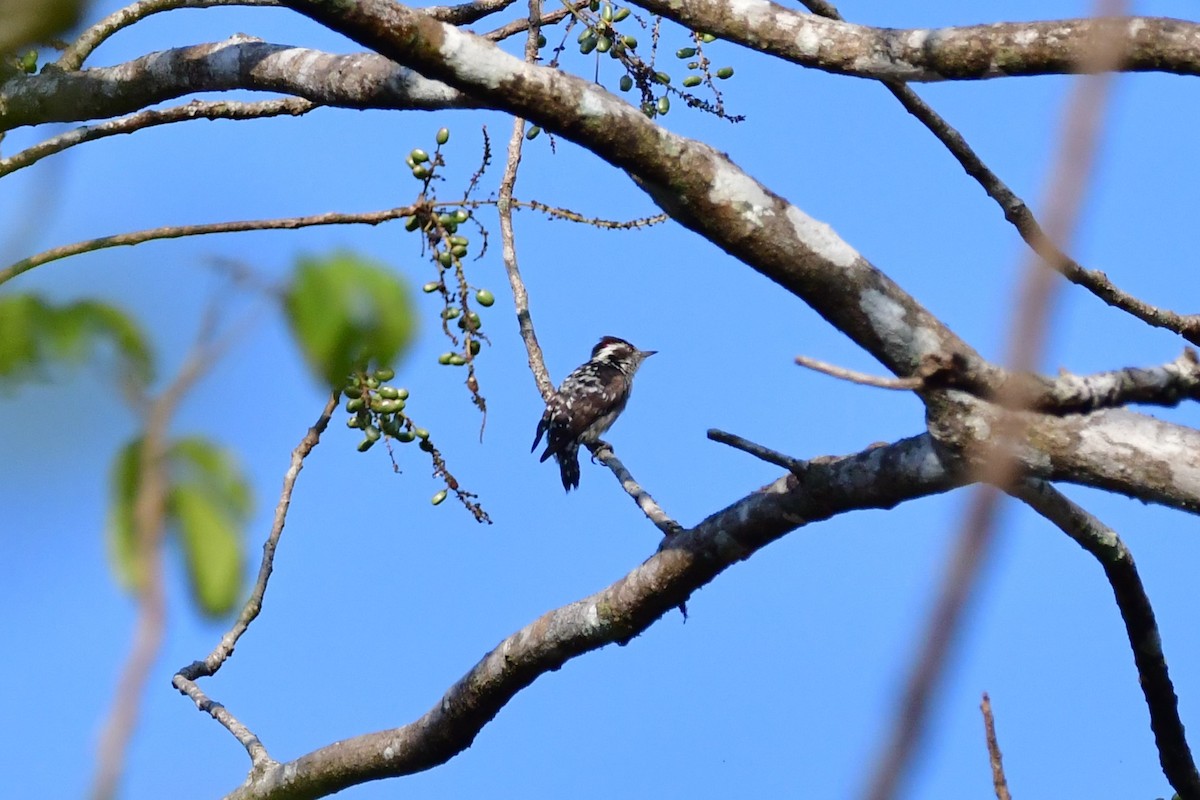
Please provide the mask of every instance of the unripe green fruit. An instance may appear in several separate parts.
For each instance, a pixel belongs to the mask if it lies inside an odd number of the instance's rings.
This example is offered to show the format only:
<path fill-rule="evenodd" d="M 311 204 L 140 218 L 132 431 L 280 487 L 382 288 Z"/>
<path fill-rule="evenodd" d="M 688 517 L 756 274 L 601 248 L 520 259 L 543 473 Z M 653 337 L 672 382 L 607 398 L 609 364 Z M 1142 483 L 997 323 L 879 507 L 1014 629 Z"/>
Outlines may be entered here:
<path fill-rule="evenodd" d="M 446 499 L 447 495 L 447 490 L 443 489 L 435 494 L 431 499 L 432 505 L 436 506 L 442 503 Z"/>
<path fill-rule="evenodd" d="M 629 91 L 633 85 L 633 79 L 628 75 L 623 75 L 619 82 L 620 90 L 624 92 Z"/>
<path fill-rule="evenodd" d="M 479 289 L 476 293 L 475 298 L 478 304 L 483 307 L 490 307 L 495 303 L 495 298 L 492 292 L 486 289 Z"/>
<path fill-rule="evenodd" d="M 428 282 L 422 286 L 422 291 L 426 293 L 431 293 L 436 292 L 439 288 L 441 284 L 436 281 Z"/>
<path fill-rule="evenodd" d="M 418 228 L 420 224 L 420 220 L 415 216 L 411 216 L 406 219 L 405 229 L 410 232 L 414 231 Z"/>
<path fill-rule="evenodd" d="M 453 265 L 453 259 L 450 251 L 442 251 L 438 253 L 437 258 L 438 263 L 443 267 L 448 268 Z"/>
<path fill-rule="evenodd" d="M 467 363 L 466 359 L 461 355 L 455 352 L 452 356 L 449 362 L 451 366 L 462 366 Z"/>
<path fill-rule="evenodd" d="M 669 74 L 660 71 L 655 73 L 654 77 L 655 81 L 661 84 L 666 85 L 670 84 L 671 78 Z"/>
<path fill-rule="evenodd" d="M 466 222 L 470 217 L 470 212 L 466 209 L 459 208 L 454 211 L 452 215 L 454 221 L 460 224 Z"/>
<path fill-rule="evenodd" d="M 681 48 L 676 51 L 676 57 L 682 59 L 686 59 L 694 57 L 696 54 L 696 49 L 693 47 L 688 47 L 684 48 Z"/>
<path fill-rule="evenodd" d="M 468 252 L 468 248 L 463 245 L 454 245 L 451 249 L 451 255 L 457 258 L 462 258 L 466 256 Z"/>
<path fill-rule="evenodd" d="M 352 413 L 361 410 L 365 407 L 365 401 L 360 397 L 356 398 L 353 398 L 347 401 L 345 405 L 345 410 Z"/>
<path fill-rule="evenodd" d="M 469 349 L 473 357 L 474 356 L 478 355 L 481 349 L 481 344 L 479 340 L 473 339 L 469 342 Z"/>
<path fill-rule="evenodd" d="M 387 381 L 393 379 L 395 376 L 395 370 L 389 367 L 381 367 L 375 370 L 374 375 L 375 378 L 380 381 Z"/>
<path fill-rule="evenodd" d="M 358 398 L 362 396 L 362 388 L 359 386 L 352 386 L 345 386 L 342 391 L 343 395 L 347 398 Z"/>
<path fill-rule="evenodd" d="M 423 440 L 428 440 L 430 434 L 428 430 L 423 428 L 418 427 L 413 430 L 414 434 L 419 438 Z"/>
<path fill-rule="evenodd" d="M 735 70 L 731 67 L 726 66 L 719 69 L 716 74 L 718 78 L 723 79 L 727 79 L 733 76 Z"/>
<path fill-rule="evenodd" d="M 627 7 L 623 7 L 616 11 L 613 17 L 613 22 L 620 22 L 629 17 L 631 12 L 631 9 Z"/>
<path fill-rule="evenodd" d="M 450 137 L 450 132 L 448 128 L 442 127 L 437 131 L 436 138 L 437 145 L 443 145 L 447 143 Z"/>
<path fill-rule="evenodd" d="M 537 40 L 537 46 L 539 49 L 547 46 L 547 40 L 544 34 L 539 34 Z"/>
<path fill-rule="evenodd" d="M 687 88 L 693 88 L 701 84 L 702 80 L 700 76 L 694 75 L 690 75 L 683 78 L 682 85 Z"/>
<path fill-rule="evenodd" d="M 427 152 L 419 148 L 415 148 L 410 152 L 409 157 L 412 161 L 418 164 L 430 161 L 429 160 L 429 156 Z"/>
<path fill-rule="evenodd" d="M 526 133 L 524 137 L 528 140 L 532 140 L 536 138 L 541 132 L 541 127 L 535 125 L 530 127 Z"/>
<path fill-rule="evenodd" d="M 461 313 L 461 309 L 457 307 L 452 306 L 444 309 L 442 313 L 442 317 L 447 320 L 452 320 L 458 317 Z"/>
<path fill-rule="evenodd" d="M 412 173 L 413 177 L 422 180 L 427 179 L 432 173 L 430 169 L 424 164 L 420 164 L 412 169 Z"/>
<path fill-rule="evenodd" d="M 611 38 L 607 35 L 603 35 L 598 38 L 596 46 L 596 50 L 601 53 L 607 53 L 611 48 L 613 43 Z"/>
<path fill-rule="evenodd" d="M 409 390 L 403 387 L 398 390 L 397 399 L 404 400 L 408 399 L 410 395 Z"/>
<path fill-rule="evenodd" d="M 607 2 L 603 4 L 601 11 L 601 18 L 607 22 L 612 21 L 614 16 L 612 4 Z"/>
<path fill-rule="evenodd" d="M 467 238 L 462 236 L 451 236 L 449 239 L 449 243 L 453 246 L 466 246 L 470 243 Z"/>
<path fill-rule="evenodd" d="M 363 427 L 356 416 L 351 416 L 347 418 L 346 423 L 347 427 L 353 429 L 357 429 Z"/>
<path fill-rule="evenodd" d="M 666 115 L 670 109 L 670 101 L 668 97 L 664 95 L 658 99 L 656 107 L 659 114 L 662 115 Z"/>
<path fill-rule="evenodd" d="M 382 386 L 379 390 L 379 395 L 385 399 L 390 400 L 398 399 L 398 391 L 395 387 L 387 386 Z"/>
<path fill-rule="evenodd" d="M 368 438 L 360 442 L 356 449 L 360 452 L 365 452 L 371 448 L 375 444 L 375 440 Z"/>
<path fill-rule="evenodd" d="M 621 40 L 624 46 L 630 49 L 634 49 L 637 47 L 638 43 L 637 39 L 631 35 L 624 35 Z"/>
<path fill-rule="evenodd" d="M 442 365 L 450 365 L 450 360 L 453 354 L 448 352 L 441 354 L 438 358 L 438 363 Z"/>
<path fill-rule="evenodd" d="M 703 33 L 700 38 L 702 42 L 706 44 L 710 44 L 716 41 L 717 37 L 715 35 L 708 33 Z"/>
<path fill-rule="evenodd" d="M 402 430 L 394 437 L 398 442 L 405 443 L 409 443 L 415 440 L 415 435 L 410 431 Z"/>

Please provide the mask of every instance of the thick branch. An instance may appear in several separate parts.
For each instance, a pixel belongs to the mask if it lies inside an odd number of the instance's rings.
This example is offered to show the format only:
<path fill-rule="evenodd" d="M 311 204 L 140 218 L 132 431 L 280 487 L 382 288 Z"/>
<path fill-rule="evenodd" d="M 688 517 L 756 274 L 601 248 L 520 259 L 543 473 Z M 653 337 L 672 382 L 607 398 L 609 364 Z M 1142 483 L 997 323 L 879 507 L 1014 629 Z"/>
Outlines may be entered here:
<path fill-rule="evenodd" d="M 71 72 L 48 69 L 37 75 L 18 75 L 0 86 L 0 130 L 50 122 L 74 122 L 117 116 L 191 93 L 240 89 L 281 93 L 305 98 L 315 103 L 339 107 L 428 110 L 465 107 L 478 108 L 480 104 L 438 82 L 429 80 L 374 53 L 335 55 L 314 50 L 267 43 L 244 36 L 235 36 L 229 40 L 158 52 L 114 66 Z"/>
<path fill-rule="evenodd" d="M 1116 68 L 1122 71 L 1157 71 L 1200 76 L 1200 24 L 1175 19 L 1142 17 L 1002 23 L 935 29 L 895 29 L 867 27 L 793 11 L 766 0 L 638 0 L 637 5 L 694 29 L 702 30 L 801 65 L 839 74 L 894 81 L 927 82 L 1083 72 L 1080 65 L 1087 60 L 1090 43 L 1102 38 L 1113 43 Z"/>
<path fill-rule="evenodd" d="M 366 781 L 409 774 L 437 766 L 462 751 L 511 698 L 543 674 L 561 667 L 567 660 L 608 644 L 628 642 L 722 571 L 795 528 L 858 508 L 891 508 L 900 502 L 953 488 L 958 479 L 942 466 L 927 435 L 842 458 L 813 463 L 802 478 L 789 474 L 667 541 L 662 550 L 616 583 L 597 594 L 548 613 L 500 643 L 450 689 L 423 717 L 406 726 L 343 740 L 284 764 L 271 767 L 229 795 L 237 800 L 320 797 Z"/>

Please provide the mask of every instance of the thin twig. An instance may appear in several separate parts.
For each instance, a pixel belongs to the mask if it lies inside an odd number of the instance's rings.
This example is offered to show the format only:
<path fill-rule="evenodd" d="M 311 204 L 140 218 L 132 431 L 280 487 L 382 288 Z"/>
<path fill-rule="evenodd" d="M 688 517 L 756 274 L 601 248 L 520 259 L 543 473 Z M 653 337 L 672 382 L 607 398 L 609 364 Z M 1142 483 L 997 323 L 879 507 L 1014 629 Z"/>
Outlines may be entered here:
<path fill-rule="evenodd" d="M 807 463 L 803 460 L 795 458 L 753 442 L 742 437 L 715 428 L 707 430 L 707 439 L 733 447 L 766 462 L 782 467 L 797 474 L 802 473 Z"/>
<path fill-rule="evenodd" d="M 653 498 L 649 493 L 642 488 L 615 455 L 611 447 L 607 443 L 599 442 L 588 446 L 594 457 L 611 470 L 621 483 L 622 487 L 631 497 L 651 522 L 667 537 L 672 536 L 684 530 L 682 526 L 670 517 Z"/>
<path fill-rule="evenodd" d="M 41 265 L 72 256 L 118 246 L 131 246 L 154 240 L 179 238 L 188 236 L 261 230 L 288 230 L 314 226 L 348 224 L 361 224 L 376 225 L 414 214 L 416 206 L 406 206 L 387 210 L 359 213 L 332 212 L 308 216 L 189 225 L 167 226 L 119 234 L 82 241 L 50 249 L 21 260 L 0 271 L 0 284 Z"/>
<path fill-rule="evenodd" d="M 1003 767 L 1002 757 L 996 736 L 993 712 L 988 694 L 984 692 L 982 696 L 981 709 L 985 730 L 985 736 L 993 780 L 994 790 L 997 800 L 1011 800 Z"/>
<path fill-rule="evenodd" d="M 512 195 L 521 158 L 521 150 L 524 139 L 524 119 L 516 117 L 513 122 L 513 128 L 508 147 L 505 171 L 500 184 L 497 203 L 502 243 L 502 256 L 513 294 L 515 309 L 520 331 L 528 356 L 528 363 L 541 396 L 548 402 L 555 390 L 546 368 L 542 351 L 538 342 L 528 306 L 528 297 L 518 265 L 512 221 Z M 530 0 L 528 34 L 525 47 L 525 59 L 531 63 L 536 60 L 538 49 L 537 43 L 541 16 L 541 0 Z"/>
<path fill-rule="evenodd" d="M 196 684 L 197 679 L 214 675 L 232 654 L 238 641 L 261 611 L 264 596 L 273 568 L 274 555 L 283 531 L 295 484 L 305 459 L 317 445 L 339 403 L 339 394 L 333 393 L 327 402 L 316 422 L 310 427 L 292 453 L 289 467 L 285 474 L 281 494 L 277 505 L 271 530 L 263 547 L 263 554 L 258 575 L 250 596 L 234 624 L 208 656 L 178 670 L 172 681 L 173 686 L 193 699 L 200 710 L 208 713 L 231 732 L 246 749 L 255 767 L 260 768 L 271 760 L 262 742 L 221 705 L 209 700 Z"/>
<path fill-rule="evenodd" d="M 257 119 L 283 115 L 299 116 L 319 107 L 317 103 L 302 98 L 288 97 L 255 102 L 193 100 L 185 104 L 165 109 L 149 109 L 118 118 L 69 130 L 0 160 L 0 177 L 29 166 L 44 158 L 79 144 L 119 134 L 126 134 L 160 125 L 197 119 L 228 119 L 232 120 Z"/>
<path fill-rule="evenodd" d="M 924 378 L 915 376 L 901 378 L 876 376 L 841 367 L 802 355 L 795 357 L 795 361 L 798 365 L 844 380 L 872 387 L 893 390 L 903 390 L 907 391 L 921 388 L 924 383 Z"/>
<path fill-rule="evenodd" d="M 517 19 L 491 31 L 483 34 L 483 38 L 493 41 L 501 41 L 519 33 L 529 30 L 531 24 L 529 19 Z M 571 5 L 545 14 L 536 22 L 539 28 L 555 24 L 571 14 L 574 9 L 578 9 L 588 6 L 590 0 L 577 0 Z"/>
<path fill-rule="evenodd" d="M 992 542 L 1000 496 L 994 486 L 1009 487 L 1018 477 L 1018 463 L 1002 445 L 1021 435 L 1019 416 L 1013 413 L 993 436 L 999 444 L 978 468 L 978 479 L 987 484 L 973 493 L 917 653 L 888 738 L 865 793 L 870 800 L 888 800 L 896 794 L 922 738 L 933 695 L 940 682 L 974 588 Z M 1088 63 L 1079 65 L 1082 72 L 1097 73 L 1078 78 L 1068 102 L 1058 153 L 1047 191 L 1047 228 L 1053 240 L 1070 243 L 1092 166 L 1103 112 L 1107 101 L 1116 54 L 1106 41 L 1096 41 L 1088 53 Z M 1025 266 L 1006 361 L 1014 371 L 1032 371 L 1037 363 L 1045 341 L 1057 286 L 1056 275 L 1032 258 Z M 1118 16 L 1123 8 L 1122 0 L 1099 0 L 1097 15 Z"/>
<path fill-rule="evenodd" d="M 1200 797 L 1200 779 L 1179 714 L 1178 701 L 1169 673 L 1154 612 L 1130 551 L 1116 532 L 1044 481 L 1026 480 L 1016 485 L 1010 493 L 1058 527 L 1099 562 L 1113 591 L 1124 624 L 1148 710 L 1163 772 L 1180 797 Z"/>

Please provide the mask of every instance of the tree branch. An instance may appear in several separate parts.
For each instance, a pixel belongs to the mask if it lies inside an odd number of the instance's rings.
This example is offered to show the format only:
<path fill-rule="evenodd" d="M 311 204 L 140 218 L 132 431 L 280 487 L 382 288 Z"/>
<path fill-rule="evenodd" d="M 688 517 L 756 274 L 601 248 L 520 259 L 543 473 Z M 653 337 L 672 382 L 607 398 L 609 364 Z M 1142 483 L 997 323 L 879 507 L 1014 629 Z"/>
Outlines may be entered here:
<path fill-rule="evenodd" d="M 51 249 L 19 261 L 0 271 L 0 285 L 23 273 L 42 265 L 76 255 L 119 246 L 131 246 L 154 240 L 180 238 L 190 236 L 260 230 L 289 230 L 312 226 L 346 224 L 363 224 L 374 225 L 412 215 L 416 207 L 407 206 L 380 211 L 356 213 L 332 212 L 307 216 L 160 227 L 87 240 Z"/>
<path fill-rule="evenodd" d="M 990 698 L 985 691 L 982 696 L 981 709 L 985 731 L 985 737 L 993 779 L 993 787 L 997 800 L 1011 800 L 1011 795 L 1008 788 L 1003 766 L 1002 756 L 996 736 L 994 720 Z"/>
<path fill-rule="evenodd" d="M 234 624 L 214 649 L 206 658 L 179 669 L 173 678 L 172 685 L 195 702 L 199 710 L 209 714 L 234 735 L 246 749 L 257 772 L 275 763 L 260 740 L 221 705 L 208 698 L 196 683 L 200 678 L 214 675 L 232 654 L 238 641 L 261 611 L 264 596 L 273 568 L 273 558 L 284 528 L 293 490 L 305 459 L 317 445 L 339 403 L 339 395 L 335 392 L 327 402 L 316 422 L 310 427 L 292 453 L 289 467 L 285 474 L 281 495 L 276 509 L 272 528 L 263 547 L 263 554 L 257 579 L 250 596 Z"/>
<path fill-rule="evenodd" d="M 617 478 L 625 490 L 648 518 L 667 538 L 682 531 L 683 527 L 668 515 L 646 490 L 641 487 L 621 462 L 607 443 L 601 442 L 587 445 L 594 458 L 609 468 Z"/>
<path fill-rule="evenodd" d="M 628 642 L 725 569 L 800 526 L 859 508 L 890 508 L 905 500 L 945 491 L 959 484 L 960 478 L 944 469 L 927 434 L 845 457 L 813 462 L 802 479 L 791 473 L 750 494 L 696 526 L 668 539 L 660 551 L 606 590 L 546 614 L 504 640 L 469 671 L 421 718 L 405 726 L 342 740 L 284 764 L 271 766 L 228 795 L 236 800 L 320 797 L 366 781 L 420 772 L 438 765 L 462 751 L 511 698 L 543 674 L 557 669 L 572 658 L 608 644 Z"/>
<path fill-rule="evenodd" d="M 1101 70 L 1101 66 L 1085 66 L 1091 41 L 1112 41 L 1114 58 L 1106 68 L 1130 72 L 1153 71 L 1200 76 L 1200 24 L 1176 19 L 1149 17 L 1104 17 L 1049 21 L 1001 23 L 934 29 L 893 29 L 862 26 L 794 11 L 765 0 L 740 0 L 735 5 L 722 0 L 638 0 L 637 5 L 692 29 L 704 31 L 800 65 L 837 74 L 892 81 L 927 82 L 1075 73 Z"/>
<path fill-rule="evenodd" d="M 1164 774 L 1180 797 L 1200 797 L 1200 780 L 1178 711 L 1178 703 L 1163 652 L 1161 639 L 1151 604 L 1140 579 L 1132 555 L 1117 533 L 1043 481 L 1025 481 L 1014 487 L 1011 493 L 1061 529 L 1100 563 L 1111 586 L 1124 623 L 1148 710 Z"/>

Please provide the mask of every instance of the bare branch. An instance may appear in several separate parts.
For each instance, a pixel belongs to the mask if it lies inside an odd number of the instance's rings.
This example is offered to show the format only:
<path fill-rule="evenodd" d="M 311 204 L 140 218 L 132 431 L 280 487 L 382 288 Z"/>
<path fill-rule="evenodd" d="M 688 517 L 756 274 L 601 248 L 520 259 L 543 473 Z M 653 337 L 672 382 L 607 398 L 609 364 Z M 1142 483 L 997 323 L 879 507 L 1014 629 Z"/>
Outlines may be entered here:
<path fill-rule="evenodd" d="M 839 379 L 877 388 L 893 390 L 913 390 L 922 387 L 925 381 L 922 377 L 891 378 L 874 376 L 834 365 L 804 356 L 797 356 L 794 361 L 799 365 L 831 376 Z"/>
<path fill-rule="evenodd" d="M 996 736 L 994 720 L 990 699 L 985 691 L 982 696 L 981 707 L 985 730 L 986 743 L 993 779 L 993 786 L 997 800 L 1011 800 L 1004 771 L 1001 753 Z"/>
<path fill-rule="evenodd" d="M 945 491 L 959 484 L 960 477 L 943 469 L 928 434 L 848 456 L 813 462 L 802 480 L 791 473 L 743 498 L 692 528 L 668 539 L 655 555 L 603 591 L 545 614 L 499 644 L 444 694 L 425 715 L 406 726 L 341 740 L 287 763 L 268 767 L 228 795 L 237 800 L 318 796 L 371 780 L 416 773 L 437 766 L 463 750 L 510 699 L 542 675 L 559 668 L 571 659 L 607 644 L 628 642 L 727 568 L 794 529 L 857 508 L 889 508 L 905 500 Z"/>
<path fill-rule="evenodd" d="M 263 554 L 258 575 L 250 596 L 234 624 L 208 656 L 178 670 L 171 683 L 182 693 L 191 697 L 201 711 L 208 713 L 231 732 L 246 749 L 256 770 L 273 763 L 260 740 L 221 705 L 209 699 L 195 683 L 200 678 L 214 675 L 232 654 L 238 641 L 261 611 L 264 596 L 273 568 L 274 555 L 284 528 L 293 490 L 305 459 L 317 445 L 338 405 L 340 395 L 333 393 L 316 421 L 292 452 L 289 467 L 284 476 L 283 486 L 271 530 L 263 547 Z"/>
<path fill-rule="evenodd" d="M 728 445 L 769 463 L 779 466 L 799 475 L 808 463 L 753 442 L 742 437 L 715 428 L 707 430 L 707 438 L 713 441 Z"/>
<path fill-rule="evenodd" d="M 1183 315 L 1153 306 L 1119 289 L 1100 270 L 1088 270 L 1059 249 L 1046 235 L 1039 222 L 1022 199 L 1018 196 L 981 160 L 962 135 L 903 82 L 884 80 L 883 84 L 915 118 L 923 124 L 947 149 L 963 168 L 998 204 L 1009 222 L 1014 226 L 1025 242 L 1051 266 L 1072 282 L 1083 287 L 1108 304 L 1126 312 L 1148 324 L 1176 332 L 1194 344 L 1200 344 L 1200 315 Z M 835 7 L 823 0 L 801 0 L 810 10 L 827 18 L 841 20 L 841 15 Z"/>
<path fill-rule="evenodd" d="M 154 240 L 179 238 L 188 236 L 261 230 L 288 230 L 321 225 L 356 224 L 376 225 L 414 214 L 415 206 L 407 206 L 386 210 L 358 213 L 332 212 L 307 216 L 161 227 L 91 239 L 50 249 L 17 262 L 0 271 L 0 284 L 41 265 L 72 256 L 118 246 L 131 246 Z"/>
<path fill-rule="evenodd" d="M 640 486 L 618 458 L 607 443 L 600 442 L 587 445 L 595 458 L 609 468 L 621 483 L 622 487 L 631 497 L 651 522 L 667 537 L 680 533 L 684 528 L 669 516 L 665 512 L 647 491 Z"/>
<path fill-rule="evenodd" d="M 528 363 L 540 394 L 547 403 L 556 390 L 545 366 L 544 356 L 537 338 L 528 305 L 528 296 L 519 269 L 512 223 L 513 191 L 521 158 L 525 121 L 520 115 L 514 117 L 508 149 L 504 174 L 500 183 L 497 203 L 502 243 L 502 256 L 514 298 L 514 305 L 520 332 L 528 354 Z M 525 48 L 525 59 L 531 63 L 536 61 L 538 49 L 537 42 L 540 28 L 541 0 L 530 0 L 527 38 Z"/>
<path fill-rule="evenodd" d="M 1086 73 L 1115 69 L 1128 72 L 1157 71 L 1189 75 L 1200 75 L 1200 24 L 1171 18 L 1112 16 L 1065 20 L 1003 23 L 933 29 L 888 29 L 857 25 L 795 11 L 766 0 L 740 0 L 734 14 L 725 0 L 639 0 L 636 5 L 686 26 L 804 66 L 833 73 L 874 79 L 919 82 L 990 79 L 1017 76 Z M 1105 64 L 1087 63 L 1093 41 L 1111 41 L 1112 58 Z"/>
<path fill-rule="evenodd" d="M 0 130 L 51 122 L 78 122 L 131 113 L 188 94 L 239 89 L 279 93 L 305 98 L 317 104 L 349 108 L 433 109 L 482 107 L 480 102 L 403 67 L 375 53 L 336 55 L 310 49 L 271 44 L 239 34 L 223 42 L 202 44 L 153 53 L 122 64 L 76 72 L 44 71 L 36 75 L 19 75 L 0 85 Z"/>
<path fill-rule="evenodd" d="M 281 98 L 261 102 L 211 101 L 194 100 L 180 106 L 161 110 L 151 109 L 97 124 L 78 128 L 57 135 L 6 158 L 0 159 L 0 177 L 29 166 L 46 157 L 63 151 L 78 144 L 120 134 L 125 134 L 160 125 L 197 119 L 228 119 L 235 120 L 264 118 L 281 115 L 301 116 L 320 106 L 312 102 L 299 98 Z"/>
<path fill-rule="evenodd" d="M 1170 678 L 1154 613 L 1130 552 L 1116 532 L 1044 481 L 1025 481 L 1013 487 L 1012 494 L 1054 524 L 1099 561 L 1111 586 L 1124 623 L 1148 709 L 1162 768 L 1169 781 L 1180 797 L 1200 797 L 1200 780 L 1178 711 L 1178 701 Z"/>
<path fill-rule="evenodd" d="M 538 23 L 539 27 L 545 27 L 556 23 L 589 5 L 590 0 L 574 0 L 574 3 L 566 3 L 564 7 L 542 15 Z M 482 35 L 490 41 L 500 41 L 530 29 L 530 20 L 526 18 L 513 21 Z"/>

